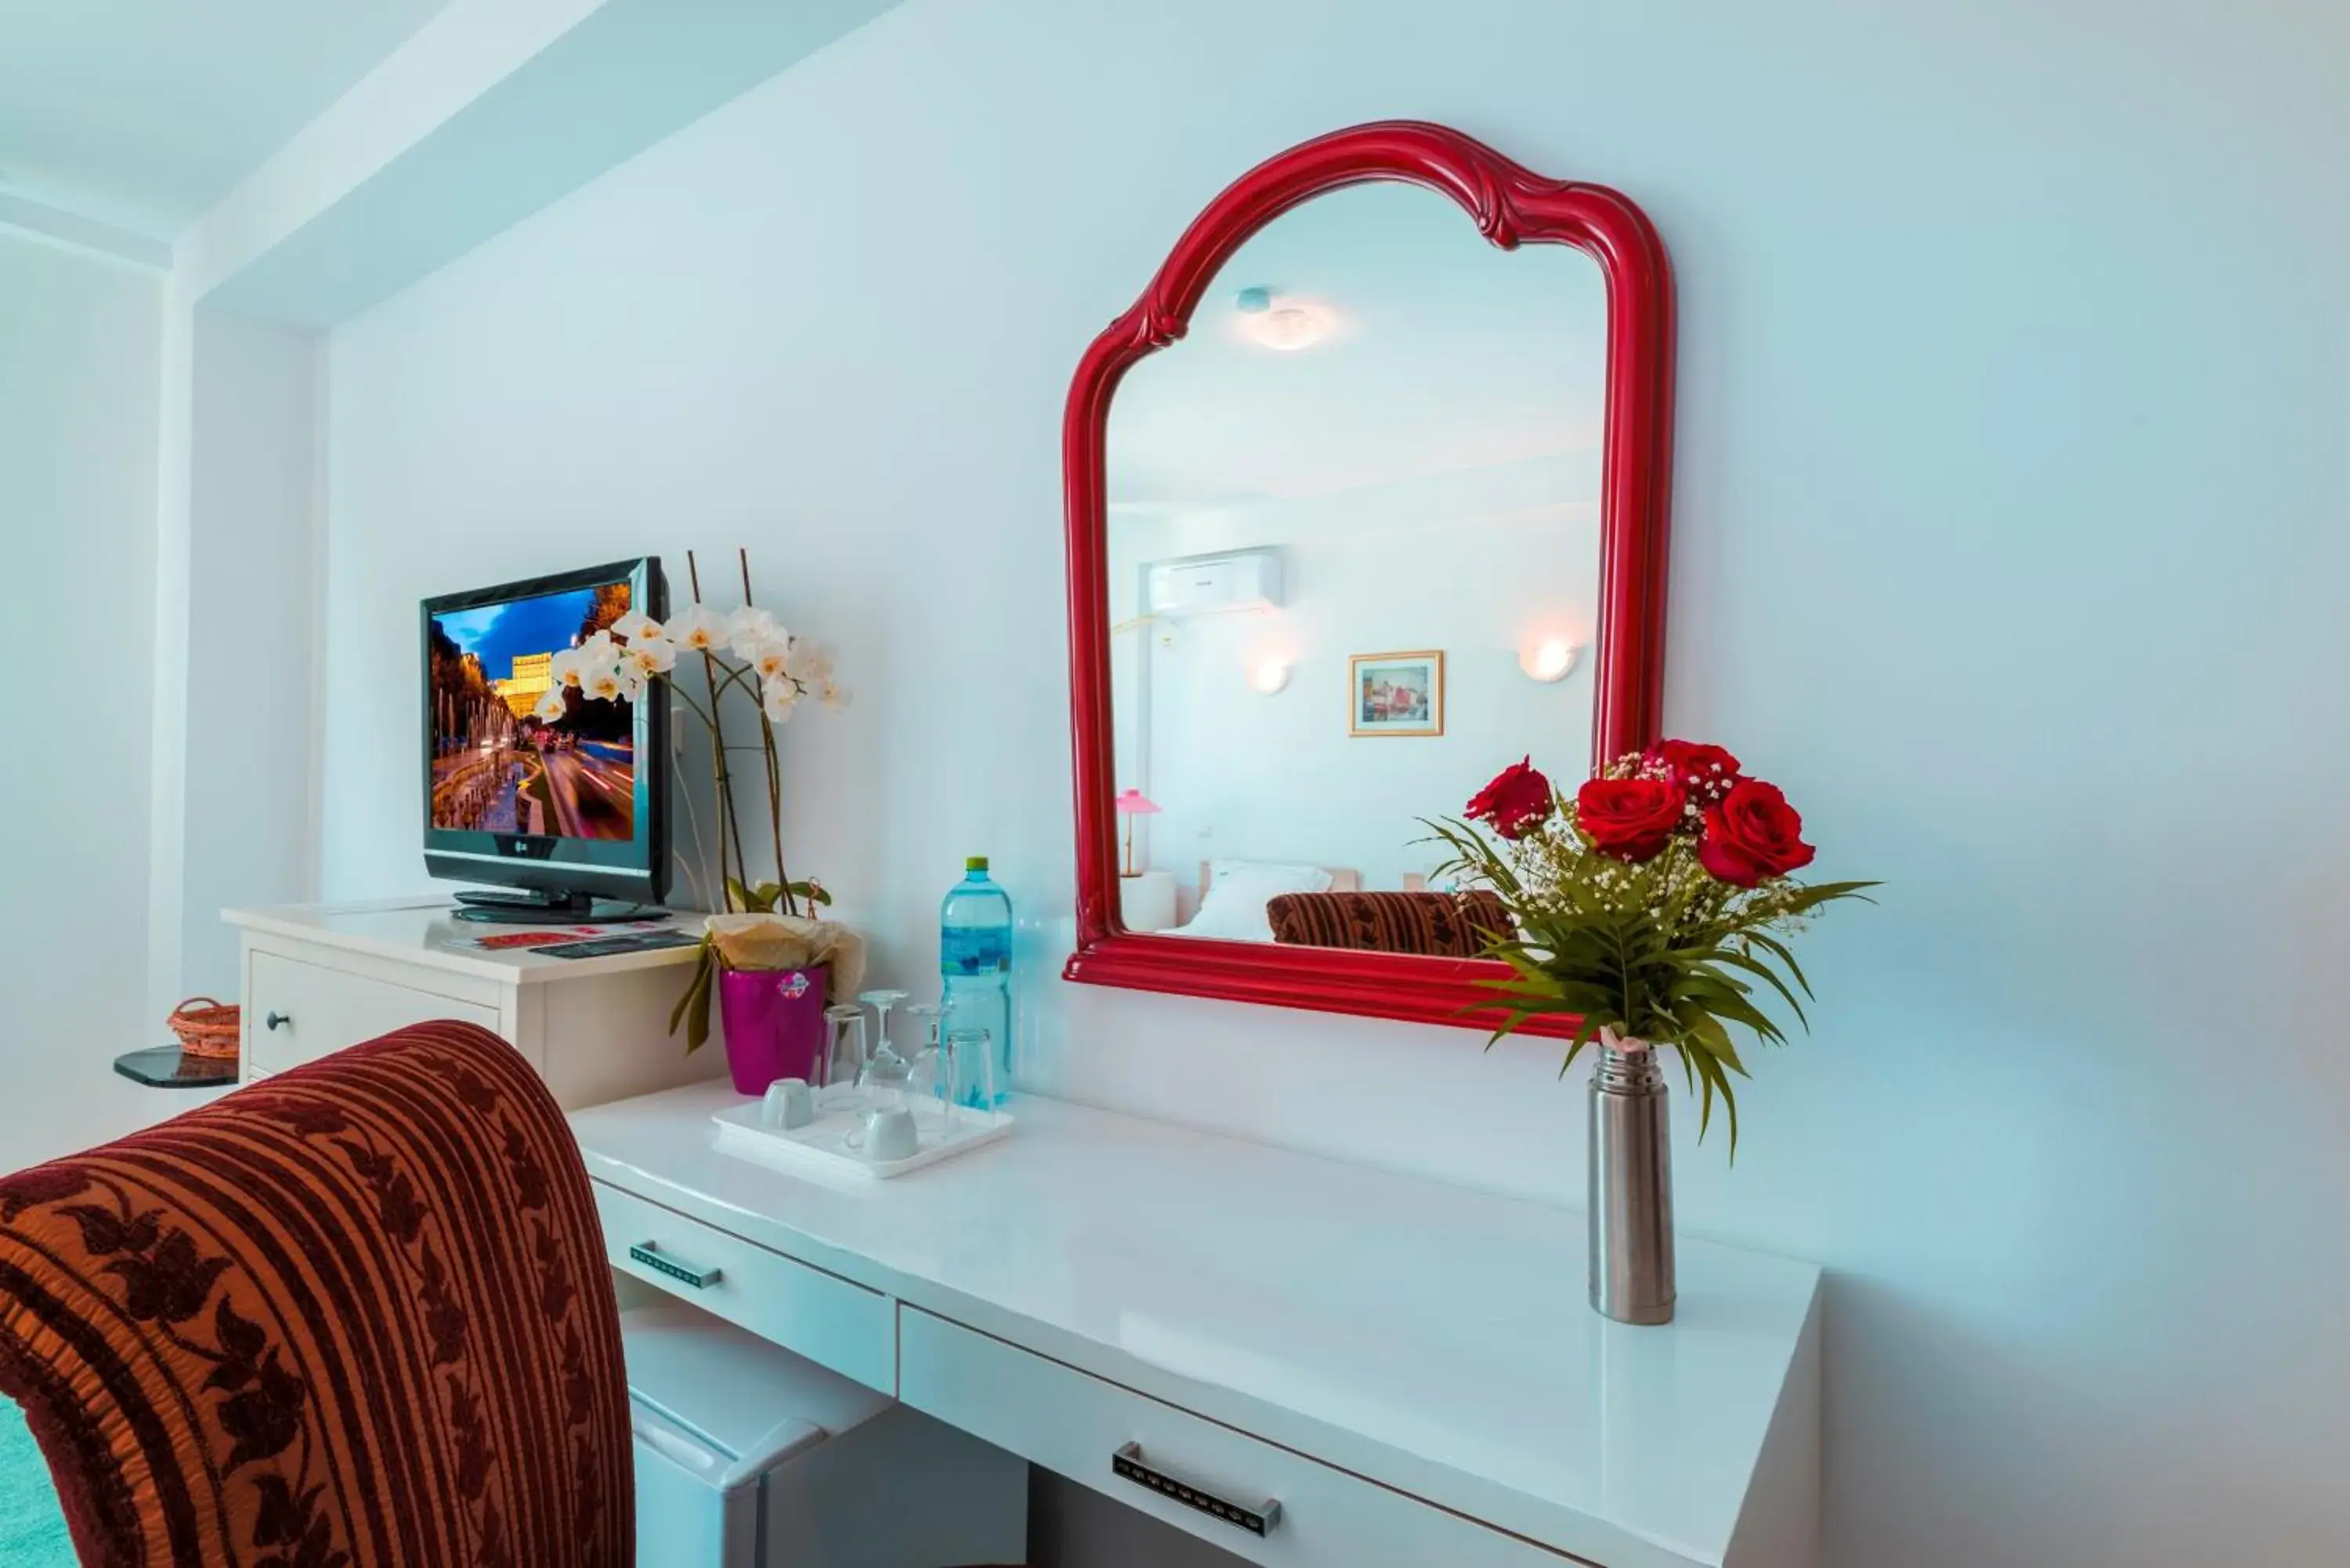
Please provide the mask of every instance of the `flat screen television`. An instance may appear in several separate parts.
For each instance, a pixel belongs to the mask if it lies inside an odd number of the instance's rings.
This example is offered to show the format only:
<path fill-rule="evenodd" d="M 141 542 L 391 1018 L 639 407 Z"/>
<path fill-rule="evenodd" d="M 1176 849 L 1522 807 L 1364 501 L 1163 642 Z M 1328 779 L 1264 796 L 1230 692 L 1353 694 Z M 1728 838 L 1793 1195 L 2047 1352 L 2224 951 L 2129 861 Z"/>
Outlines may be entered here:
<path fill-rule="evenodd" d="M 597 898 L 658 904 L 667 891 L 667 702 L 591 695 L 557 679 L 557 657 L 637 610 L 659 620 L 666 615 L 666 588 L 657 557 L 644 558 L 426 599 L 421 606 L 425 860 L 431 876 L 517 889 L 515 893 L 460 893 L 461 919 L 623 919 L 651 910 L 609 909 Z"/>

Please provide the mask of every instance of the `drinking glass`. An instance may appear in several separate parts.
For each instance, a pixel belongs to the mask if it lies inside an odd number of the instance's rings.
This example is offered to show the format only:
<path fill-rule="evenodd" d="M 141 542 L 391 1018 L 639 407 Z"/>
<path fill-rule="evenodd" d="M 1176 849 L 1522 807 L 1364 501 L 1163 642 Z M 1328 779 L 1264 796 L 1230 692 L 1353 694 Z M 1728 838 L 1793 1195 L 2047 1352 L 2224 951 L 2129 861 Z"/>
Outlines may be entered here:
<path fill-rule="evenodd" d="M 943 1045 L 951 1098 L 955 1105 L 992 1111 L 997 1106 L 991 1032 L 983 1028 L 950 1029 Z"/>

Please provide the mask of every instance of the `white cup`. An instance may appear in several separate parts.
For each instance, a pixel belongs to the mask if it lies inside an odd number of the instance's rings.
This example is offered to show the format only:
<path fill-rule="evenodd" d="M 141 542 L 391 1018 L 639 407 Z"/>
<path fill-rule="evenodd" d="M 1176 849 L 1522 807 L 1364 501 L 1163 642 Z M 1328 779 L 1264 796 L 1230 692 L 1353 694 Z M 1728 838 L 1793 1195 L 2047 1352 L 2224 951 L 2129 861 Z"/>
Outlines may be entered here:
<path fill-rule="evenodd" d="M 919 1147 L 915 1120 L 910 1108 L 889 1108 L 871 1111 L 865 1118 L 859 1133 L 851 1138 L 851 1147 L 860 1147 L 868 1159 L 879 1162 L 892 1162 L 912 1158 Z"/>
<path fill-rule="evenodd" d="M 784 1078 L 774 1081 L 767 1088 L 761 1103 L 760 1120 L 764 1127 L 789 1130 L 804 1127 L 813 1120 L 815 1115 L 812 1091 L 807 1082 L 800 1078 Z"/>

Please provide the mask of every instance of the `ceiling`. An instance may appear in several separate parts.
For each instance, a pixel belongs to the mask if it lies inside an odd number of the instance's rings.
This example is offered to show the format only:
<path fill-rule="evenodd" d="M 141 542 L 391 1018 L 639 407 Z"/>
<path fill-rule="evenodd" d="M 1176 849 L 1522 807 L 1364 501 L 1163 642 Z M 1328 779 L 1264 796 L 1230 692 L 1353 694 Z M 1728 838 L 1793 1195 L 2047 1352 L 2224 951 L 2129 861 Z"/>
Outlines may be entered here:
<path fill-rule="evenodd" d="M 1108 429 L 1108 501 L 1122 511 L 1159 512 L 1337 494 L 1596 451 L 1603 421 L 1606 291 L 1596 263 L 1581 252 L 1556 244 L 1498 249 L 1450 198 L 1401 182 L 1378 182 L 1324 194 L 1280 216 L 1243 244 L 1210 285 L 1183 339 L 1139 361 L 1118 386 Z M 1336 325 L 1325 339 L 1291 352 L 1252 341 L 1239 296 L 1251 287 L 1326 308 Z"/>
<path fill-rule="evenodd" d="M 446 0 L 0 0 L 0 192 L 166 241 L 201 214 L 444 6 Z"/>

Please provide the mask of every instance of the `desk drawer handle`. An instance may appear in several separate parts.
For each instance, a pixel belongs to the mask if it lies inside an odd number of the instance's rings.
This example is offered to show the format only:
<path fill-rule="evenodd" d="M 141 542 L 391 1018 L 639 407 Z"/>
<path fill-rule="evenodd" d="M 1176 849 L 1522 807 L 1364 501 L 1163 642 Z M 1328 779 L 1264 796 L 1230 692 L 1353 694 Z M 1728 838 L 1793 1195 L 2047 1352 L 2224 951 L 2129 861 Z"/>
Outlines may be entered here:
<path fill-rule="evenodd" d="M 1252 1505 L 1231 1501 L 1145 1463 L 1139 1443 L 1131 1441 L 1114 1452 L 1112 1466 L 1115 1475 L 1263 1538 L 1280 1521 L 1281 1504 L 1270 1499 Z"/>
<path fill-rule="evenodd" d="M 265 1021 L 265 1028 L 273 1032 L 291 1024 L 292 1021 L 289 1015 L 272 1011 L 266 1014 Z"/>
<path fill-rule="evenodd" d="M 707 1289 L 721 1279 L 723 1272 L 719 1268 L 697 1269 L 660 1254 L 656 1242 L 649 1241 L 630 1245 L 628 1252 L 631 1260 L 697 1290 Z"/>

